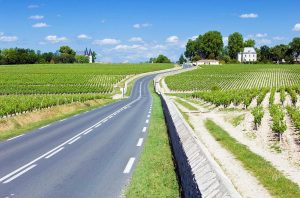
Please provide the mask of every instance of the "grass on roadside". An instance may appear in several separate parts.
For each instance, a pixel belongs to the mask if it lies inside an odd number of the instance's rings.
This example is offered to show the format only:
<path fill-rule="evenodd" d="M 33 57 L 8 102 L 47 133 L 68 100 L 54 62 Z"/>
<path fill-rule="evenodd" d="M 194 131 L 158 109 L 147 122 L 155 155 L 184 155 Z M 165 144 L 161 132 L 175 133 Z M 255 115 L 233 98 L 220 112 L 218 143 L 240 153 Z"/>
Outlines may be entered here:
<path fill-rule="evenodd" d="M 138 164 L 136 169 L 134 173 L 130 184 L 126 192 L 126 197 L 130 198 L 151 197 L 171 197 L 173 198 L 180 197 L 180 192 L 173 161 L 172 157 L 171 148 L 169 142 L 168 135 L 161 103 L 159 96 L 154 93 L 153 83 L 152 82 L 150 87 L 153 99 L 153 106 L 152 113 L 148 135 Z"/>
<path fill-rule="evenodd" d="M 14 124 L 14 127 L 10 130 L 0 132 L 0 141 L 8 139 L 22 134 L 38 128 L 54 122 L 83 112 L 88 111 L 107 104 L 113 102 L 113 100 L 109 99 L 105 99 L 104 101 L 103 99 L 96 102 L 91 105 L 88 101 L 84 103 L 81 107 L 79 107 L 75 110 L 68 112 L 58 113 L 49 117 L 45 119 L 42 119 L 38 121 L 33 121 L 26 123 L 22 123 L 22 125 L 17 121 L 16 121 L 15 117 L 12 117 L 0 120 L 0 121 L 4 123 L 8 120 Z M 28 112 L 32 114 L 37 114 L 40 112 L 36 111 L 38 112 Z M 52 108 L 58 108 L 61 106 L 56 106 Z M 51 107 L 50 109 L 46 109 L 44 110 L 51 111 Z M 74 104 L 68 104 L 69 106 Z"/>
<path fill-rule="evenodd" d="M 246 146 L 240 143 L 233 138 L 224 130 L 219 126 L 211 120 L 206 120 L 205 125 L 208 130 L 213 136 L 222 146 L 233 154 L 236 158 L 238 160 L 242 163 L 245 168 L 252 173 L 265 188 L 275 197 L 285 198 L 289 198 L 300 197 L 300 189 L 298 185 L 285 177 L 281 172 L 271 165 L 271 163 L 267 161 L 262 157 L 254 153 Z"/>

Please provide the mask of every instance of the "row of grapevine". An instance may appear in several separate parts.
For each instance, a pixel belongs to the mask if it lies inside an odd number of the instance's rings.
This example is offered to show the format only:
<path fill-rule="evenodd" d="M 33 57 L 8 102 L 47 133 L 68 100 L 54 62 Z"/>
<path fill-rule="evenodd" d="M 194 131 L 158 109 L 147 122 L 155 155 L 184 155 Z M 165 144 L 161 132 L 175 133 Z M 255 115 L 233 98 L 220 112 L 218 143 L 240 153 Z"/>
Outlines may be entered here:
<path fill-rule="evenodd" d="M 287 87 L 286 90 L 291 97 L 292 103 L 294 105 L 296 105 L 298 96 L 297 95 L 296 91 L 290 87 Z"/>
<path fill-rule="evenodd" d="M 253 99 L 259 92 L 260 91 L 256 89 L 253 89 L 249 90 L 240 90 L 220 91 L 214 91 L 200 92 L 196 92 L 190 95 L 194 98 L 200 98 L 217 106 L 224 105 L 222 106 L 227 107 L 232 103 L 235 105 L 243 104 L 246 108 L 248 107 Z"/>
<path fill-rule="evenodd" d="M 277 133 L 279 136 L 280 142 L 282 134 L 286 131 L 287 127 L 287 126 L 284 119 L 285 114 L 281 106 L 277 105 L 271 105 L 269 108 L 270 114 L 272 118 L 272 127 L 273 132 Z"/>
<path fill-rule="evenodd" d="M 107 95 L 91 94 L 75 94 L 77 95 L 71 94 L 72 95 L 65 94 L 61 94 L 63 95 L 29 95 L 27 96 L 23 95 L 14 96 L 10 95 L 6 96 L 0 96 L 0 117 L 20 113 L 27 111 L 32 111 L 38 109 L 40 109 L 50 107 L 58 105 L 66 104 L 74 102 L 84 102 L 88 100 L 97 99 L 106 99 L 111 98 Z"/>
<path fill-rule="evenodd" d="M 258 126 L 262 125 L 261 124 L 262 119 L 264 115 L 263 107 L 261 106 L 256 106 L 251 112 L 254 118 L 255 129 L 257 130 Z"/>
<path fill-rule="evenodd" d="M 274 104 L 275 98 L 276 88 L 273 87 L 271 90 L 269 100 L 269 104 L 270 106 Z"/>
<path fill-rule="evenodd" d="M 296 129 L 299 130 L 300 130 L 300 111 L 299 109 L 294 107 L 288 106 L 287 109 L 287 111 L 291 118 Z"/>
<path fill-rule="evenodd" d="M 262 88 L 262 89 L 257 97 L 257 105 L 260 105 L 266 96 L 267 92 L 268 94 L 269 89 L 267 88 Z"/>

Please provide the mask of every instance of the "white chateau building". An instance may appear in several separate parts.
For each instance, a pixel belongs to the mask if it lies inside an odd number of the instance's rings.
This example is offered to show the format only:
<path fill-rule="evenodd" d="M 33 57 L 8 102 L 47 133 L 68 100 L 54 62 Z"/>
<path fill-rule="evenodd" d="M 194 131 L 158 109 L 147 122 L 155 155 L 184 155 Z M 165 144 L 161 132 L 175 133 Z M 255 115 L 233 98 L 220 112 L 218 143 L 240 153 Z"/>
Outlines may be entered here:
<path fill-rule="evenodd" d="M 89 59 L 89 63 L 92 63 L 93 61 L 92 54 L 92 50 L 91 49 L 88 51 L 87 47 L 84 52 L 84 56 L 88 57 Z"/>
<path fill-rule="evenodd" d="M 257 54 L 254 48 L 252 47 L 245 47 L 243 52 L 238 53 L 238 57 L 237 57 L 239 62 L 243 63 L 246 62 L 256 62 L 257 60 Z"/>

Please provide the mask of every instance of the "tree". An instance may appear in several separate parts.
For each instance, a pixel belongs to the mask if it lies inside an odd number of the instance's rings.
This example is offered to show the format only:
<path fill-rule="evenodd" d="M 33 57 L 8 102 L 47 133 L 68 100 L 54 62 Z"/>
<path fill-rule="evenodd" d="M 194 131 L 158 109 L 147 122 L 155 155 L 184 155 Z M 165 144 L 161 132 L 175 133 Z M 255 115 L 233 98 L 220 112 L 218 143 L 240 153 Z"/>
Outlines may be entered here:
<path fill-rule="evenodd" d="M 228 53 L 231 59 L 235 59 L 237 58 L 237 54 L 242 51 L 244 43 L 243 42 L 243 37 L 240 33 L 236 32 L 232 33 L 234 34 L 229 35 L 228 40 Z"/>
<path fill-rule="evenodd" d="M 292 42 L 289 44 L 293 54 L 295 58 L 299 57 L 300 55 L 300 38 L 298 37 L 294 38 L 293 38 Z"/>
<path fill-rule="evenodd" d="M 251 39 L 249 39 L 244 42 L 244 47 L 254 47 L 255 45 L 255 40 Z"/>
<path fill-rule="evenodd" d="M 185 56 L 186 57 L 191 60 L 192 60 L 193 57 L 197 54 L 196 51 L 197 51 L 196 46 L 196 41 L 189 39 L 186 45 L 186 50 L 184 54 Z"/>
<path fill-rule="evenodd" d="M 265 46 L 261 46 L 258 54 L 258 60 L 261 62 L 266 63 L 272 60 L 271 59 L 272 54 L 271 56 L 270 48 L 268 46 L 264 45 Z"/>
<path fill-rule="evenodd" d="M 222 52 L 223 46 L 223 42 L 221 33 L 217 31 L 209 31 L 202 36 L 200 40 L 200 50 L 202 54 L 203 52 L 204 58 L 217 59 L 218 59 Z"/>
<path fill-rule="evenodd" d="M 155 59 L 154 63 L 171 63 L 170 59 L 165 56 L 161 54 Z"/>
<path fill-rule="evenodd" d="M 94 50 L 92 53 L 92 61 L 94 64 L 97 57 L 97 54 Z"/>
<path fill-rule="evenodd" d="M 77 63 L 89 63 L 89 58 L 87 56 L 81 55 L 77 55 L 75 56 L 76 62 Z"/>
<path fill-rule="evenodd" d="M 277 62 L 281 62 L 284 58 L 285 59 L 287 53 L 289 48 L 287 45 L 281 44 L 282 45 L 277 45 L 273 47 L 270 49 L 271 55 L 272 60 Z"/>
<path fill-rule="evenodd" d="M 63 63 L 74 63 L 76 59 L 75 60 L 75 55 L 76 55 L 75 51 L 68 46 L 61 46 L 59 50 L 60 54 L 60 62 Z"/>
<path fill-rule="evenodd" d="M 183 64 L 183 63 L 187 62 L 183 54 L 181 54 L 181 55 L 178 62 L 180 63 L 178 64 Z"/>

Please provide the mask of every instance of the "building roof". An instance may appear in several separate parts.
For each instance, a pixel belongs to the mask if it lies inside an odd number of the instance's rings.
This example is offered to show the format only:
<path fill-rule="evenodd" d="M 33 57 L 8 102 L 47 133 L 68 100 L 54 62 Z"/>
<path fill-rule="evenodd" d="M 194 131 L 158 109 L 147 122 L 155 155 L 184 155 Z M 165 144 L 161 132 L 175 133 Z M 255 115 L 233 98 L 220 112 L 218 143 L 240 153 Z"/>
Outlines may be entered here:
<path fill-rule="evenodd" d="M 256 53 L 255 49 L 252 47 L 245 47 L 243 53 Z"/>

